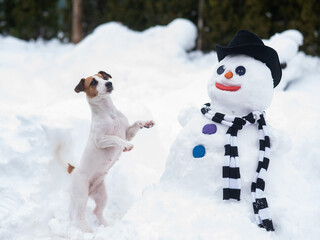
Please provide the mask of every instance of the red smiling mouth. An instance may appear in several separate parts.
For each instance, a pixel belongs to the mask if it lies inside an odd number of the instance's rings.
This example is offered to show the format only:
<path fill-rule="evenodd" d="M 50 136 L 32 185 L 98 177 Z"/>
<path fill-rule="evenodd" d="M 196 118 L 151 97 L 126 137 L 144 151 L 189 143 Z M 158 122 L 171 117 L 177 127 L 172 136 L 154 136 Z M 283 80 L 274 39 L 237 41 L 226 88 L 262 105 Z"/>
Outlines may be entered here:
<path fill-rule="evenodd" d="M 216 82 L 215 85 L 218 89 L 225 91 L 236 91 L 240 89 L 242 87 L 240 86 L 226 86 Z"/>

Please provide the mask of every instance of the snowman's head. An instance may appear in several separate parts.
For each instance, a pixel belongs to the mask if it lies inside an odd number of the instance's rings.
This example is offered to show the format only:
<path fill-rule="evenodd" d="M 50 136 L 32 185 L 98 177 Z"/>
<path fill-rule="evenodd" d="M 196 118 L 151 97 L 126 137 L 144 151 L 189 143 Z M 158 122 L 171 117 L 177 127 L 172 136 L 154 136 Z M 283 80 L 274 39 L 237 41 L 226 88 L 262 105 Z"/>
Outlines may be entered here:
<path fill-rule="evenodd" d="M 228 55 L 215 66 L 213 75 L 208 84 L 208 94 L 216 111 L 220 111 L 227 114 L 237 115 L 242 116 L 254 111 L 263 111 L 269 107 L 271 103 L 273 95 L 273 89 L 274 85 L 272 75 L 270 70 L 266 64 L 252 57 L 244 55 Z"/>

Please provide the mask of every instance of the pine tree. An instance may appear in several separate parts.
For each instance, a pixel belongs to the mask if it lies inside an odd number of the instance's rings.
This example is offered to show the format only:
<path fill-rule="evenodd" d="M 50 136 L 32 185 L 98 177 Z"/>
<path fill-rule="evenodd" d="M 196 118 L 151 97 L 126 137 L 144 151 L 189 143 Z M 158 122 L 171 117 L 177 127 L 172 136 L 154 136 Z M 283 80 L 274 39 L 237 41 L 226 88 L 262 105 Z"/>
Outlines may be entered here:
<path fill-rule="evenodd" d="M 270 4 L 269 6 L 270 1 L 268 0 L 245 0 L 243 7 L 242 5 L 241 23 L 241 27 L 242 29 L 246 29 L 253 32 L 262 38 L 266 38 L 270 37 L 271 21 Z"/>
<path fill-rule="evenodd" d="M 242 6 L 245 1 L 243 0 L 208 0 L 204 13 L 204 41 L 203 46 L 204 50 L 214 50 L 214 44 L 226 45 L 232 38 L 237 30 L 240 29 L 242 10 Z"/>
<path fill-rule="evenodd" d="M 307 1 L 303 1 L 303 3 L 300 18 L 301 16 L 301 20 L 299 23 L 298 28 L 304 35 L 304 48 L 303 48 L 306 52 L 307 53 L 312 54 L 316 54 L 320 55 L 320 14 L 320 2 L 316 0 L 309 0 Z"/>
<path fill-rule="evenodd" d="M 83 37 L 82 18 L 83 11 L 82 4 L 82 0 L 72 0 L 72 41 L 73 43 L 77 43 L 81 41 Z"/>

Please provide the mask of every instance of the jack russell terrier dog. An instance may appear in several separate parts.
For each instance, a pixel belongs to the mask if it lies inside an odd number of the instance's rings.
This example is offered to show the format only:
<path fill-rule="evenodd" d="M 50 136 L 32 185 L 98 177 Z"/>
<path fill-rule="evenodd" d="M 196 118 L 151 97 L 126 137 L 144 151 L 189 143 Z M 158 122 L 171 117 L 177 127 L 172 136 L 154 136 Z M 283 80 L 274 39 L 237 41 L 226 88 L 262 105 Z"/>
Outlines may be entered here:
<path fill-rule="evenodd" d="M 85 92 L 92 114 L 92 119 L 91 128 L 87 144 L 80 162 L 79 166 L 76 168 L 69 164 L 68 171 L 71 175 L 71 187 L 70 216 L 83 231 L 90 231 L 85 220 L 85 213 L 88 197 L 91 197 L 95 202 L 96 206 L 94 212 L 100 224 L 107 225 L 103 215 L 103 211 L 106 205 L 107 195 L 104 180 L 106 174 L 113 165 L 119 158 L 121 153 L 132 150 L 133 146 L 129 141 L 135 136 L 139 129 L 144 127 L 149 128 L 154 126 L 154 121 L 138 121 L 130 126 L 127 119 L 124 114 L 117 110 L 112 101 L 110 95 L 113 90 L 113 86 L 110 80 L 112 77 L 106 72 L 100 71 L 99 73 L 89 77 L 81 79 L 79 83 L 75 88 L 75 92 Z"/>

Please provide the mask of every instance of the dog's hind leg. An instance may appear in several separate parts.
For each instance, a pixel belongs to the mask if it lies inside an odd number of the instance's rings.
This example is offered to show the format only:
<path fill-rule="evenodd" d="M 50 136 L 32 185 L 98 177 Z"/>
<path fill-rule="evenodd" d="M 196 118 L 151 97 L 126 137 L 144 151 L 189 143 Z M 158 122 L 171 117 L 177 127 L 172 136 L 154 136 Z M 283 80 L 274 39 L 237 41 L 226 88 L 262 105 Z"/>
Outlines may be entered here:
<path fill-rule="evenodd" d="M 88 199 L 89 189 L 89 183 L 87 178 L 83 175 L 77 172 L 74 172 L 72 176 L 71 183 L 71 188 L 70 209 L 70 219 L 75 222 L 78 227 L 83 231 L 87 232 L 91 232 L 91 231 L 86 222 L 85 217 L 86 207 Z"/>
<path fill-rule="evenodd" d="M 103 211 L 106 205 L 107 201 L 107 197 L 106 188 L 103 180 L 101 183 L 97 185 L 94 189 L 90 190 L 90 197 L 95 201 L 96 205 L 95 210 L 94 208 L 94 213 L 96 216 L 99 222 L 99 224 L 101 224 L 105 226 L 107 226 L 107 223 L 103 216 Z"/>

